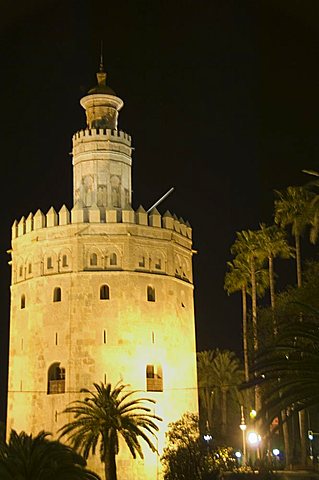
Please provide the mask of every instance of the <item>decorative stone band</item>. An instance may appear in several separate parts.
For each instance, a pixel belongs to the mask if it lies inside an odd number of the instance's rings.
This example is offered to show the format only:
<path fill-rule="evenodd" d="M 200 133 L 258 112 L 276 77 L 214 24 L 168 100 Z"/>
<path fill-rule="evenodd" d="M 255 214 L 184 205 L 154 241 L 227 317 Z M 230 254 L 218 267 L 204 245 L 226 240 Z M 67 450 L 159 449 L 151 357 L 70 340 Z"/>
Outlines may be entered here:
<path fill-rule="evenodd" d="M 103 209 L 95 205 L 83 208 L 77 203 L 70 212 L 64 204 L 58 214 L 52 206 L 46 215 L 40 209 L 34 215 L 30 213 L 27 218 L 23 217 L 18 221 L 16 219 L 12 227 L 12 239 L 20 237 L 33 231 L 51 227 L 62 226 L 70 224 L 95 223 L 114 223 L 135 224 L 172 230 L 189 239 L 192 239 L 192 229 L 189 223 L 167 211 L 162 216 L 155 207 L 149 214 L 141 205 L 135 212 L 133 209 L 123 210 L 117 210 Z"/>

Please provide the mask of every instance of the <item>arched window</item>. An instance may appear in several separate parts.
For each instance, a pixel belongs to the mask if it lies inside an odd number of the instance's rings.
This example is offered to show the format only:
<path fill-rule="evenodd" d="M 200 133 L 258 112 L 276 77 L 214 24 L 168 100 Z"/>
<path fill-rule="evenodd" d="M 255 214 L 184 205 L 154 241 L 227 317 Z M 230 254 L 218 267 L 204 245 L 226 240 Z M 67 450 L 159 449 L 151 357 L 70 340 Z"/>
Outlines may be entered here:
<path fill-rule="evenodd" d="M 90 266 L 97 266 L 97 255 L 96 253 L 92 253 L 90 256 Z"/>
<path fill-rule="evenodd" d="M 55 289 L 54 287 L 53 298 L 53 302 L 61 302 L 61 289 L 60 287 L 56 287 Z"/>
<path fill-rule="evenodd" d="M 68 259 L 67 255 L 63 255 L 62 258 L 62 267 L 67 267 L 68 265 Z"/>
<path fill-rule="evenodd" d="M 105 284 L 100 287 L 100 299 L 103 300 L 109 300 L 110 297 L 109 286 Z"/>
<path fill-rule="evenodd" d="M 61 363 L 56 362 L 51 365 L 48 370 L 48 379 L 47 394 L 55 394 L 64 393 L 65 391 L 65 368 L 61 367 Z"/>
<path fill-rule="evenodd" d="M 155 288 L 151 286 L 148 286 L 147 289 L 147 300 L 151 302 L 155 302 Z"/>
<path fill-rule="evenodd" d="M 154 365 L 150 364 L 146 366 L 146 389 L 147 391 L 162 392 L 163 390 L 163 382 L 162 367 L 159 365 Z"/>
<path fill-rule="evenodd" d="M 21 296 L 20 308 L 23 309 L 25 308 L 26 302 L 25 296 L 23 293 Z"/>
<path fill-rule="evenodd" d="M 114 253 L 112 253 L 110 257 L 110 266 L 116 266 L 117 264 L 117 255 Z"/>

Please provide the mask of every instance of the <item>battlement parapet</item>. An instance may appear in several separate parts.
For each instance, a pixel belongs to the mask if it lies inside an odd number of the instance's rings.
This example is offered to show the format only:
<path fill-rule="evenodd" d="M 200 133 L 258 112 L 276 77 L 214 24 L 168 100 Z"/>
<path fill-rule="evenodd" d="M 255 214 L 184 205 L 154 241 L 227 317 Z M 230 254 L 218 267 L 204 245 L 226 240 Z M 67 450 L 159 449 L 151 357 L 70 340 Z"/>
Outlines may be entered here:
<path fill-rule="evenodd" d="M 173 217 L 168 210 L 162 215 L 155 209 L 148 213 L 141 205 L 135 212 L 131 207 L 122 210 L 116 209 L 107 209 L 94 205 L 91 207 L 83 207 L 78 203 L 69 211 L 64 204 L 58 214 L 52 206 L 45 215 L 40 209 L 33 215 L 31 212 L 26 219 L 24 215 L 19 221 L 15 220 L 12 226 L 12 240 L 36 231 L 74 224 L 115 224 L 138 225 L 151 228 L 160 228 L 169 230 L 191 240 L 192 236 L 192 229 L 187 221 L 186 224 L 182 218 L 178 219 L 175 214 Z"/>
<path fill-rule="evenodd" d="M 79 143 L 89 142 L 94 141 L 108 141 L 120 143 L 124 144 L 130 147 L 131 145 L 131 136 L 123 131 L 119 130 L 115 130 L 99 128 L 95 129 L 86 128 L 77 132 L 73 135 L 73 144 L 74 146 Z"/>

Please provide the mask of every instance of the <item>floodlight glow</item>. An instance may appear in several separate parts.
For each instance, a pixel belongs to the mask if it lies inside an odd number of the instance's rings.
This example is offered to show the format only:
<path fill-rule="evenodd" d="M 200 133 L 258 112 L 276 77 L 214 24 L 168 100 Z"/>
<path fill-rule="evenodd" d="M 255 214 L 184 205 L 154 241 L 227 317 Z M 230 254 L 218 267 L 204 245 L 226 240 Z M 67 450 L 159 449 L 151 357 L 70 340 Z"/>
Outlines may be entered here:
<path fill-rule="evenodd" d="M 236 458 L 238 458 L 238 459 L 242 457 L 242 455 L 240 451 L 236 451 L 235 454 Z"/>
<path fill-rule="evenodd" d="M 272 452 L 274 456 L 278 456 L 280 454 L 280 450 L 276 448 L 275 447 L 272 451 Z"/>
<path fill-rule="evenodd" d="M 249 443 L 253 446 L 258 444 L 259 443 L 261 439 L 260 435 L 255 432 L 250 432 L 248 435 L 248 439 Z"/>

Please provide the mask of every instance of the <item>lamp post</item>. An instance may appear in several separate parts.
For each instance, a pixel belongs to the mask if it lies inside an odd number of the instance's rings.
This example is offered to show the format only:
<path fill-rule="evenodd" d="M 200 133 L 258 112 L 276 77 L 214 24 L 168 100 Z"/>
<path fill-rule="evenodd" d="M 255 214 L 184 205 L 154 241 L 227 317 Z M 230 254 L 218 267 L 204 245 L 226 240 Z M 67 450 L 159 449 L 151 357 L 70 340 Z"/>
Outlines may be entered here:
<path fill-rule="evenodd" d="M 241 406 L 241 422 L 239 427 L 242 431 L 242 441 L 243 447 L 242 464 L 245 465 L 246 463 L 246 429 L 247 427 L 245 422 L 244 411 L 242 404 Z"/>

